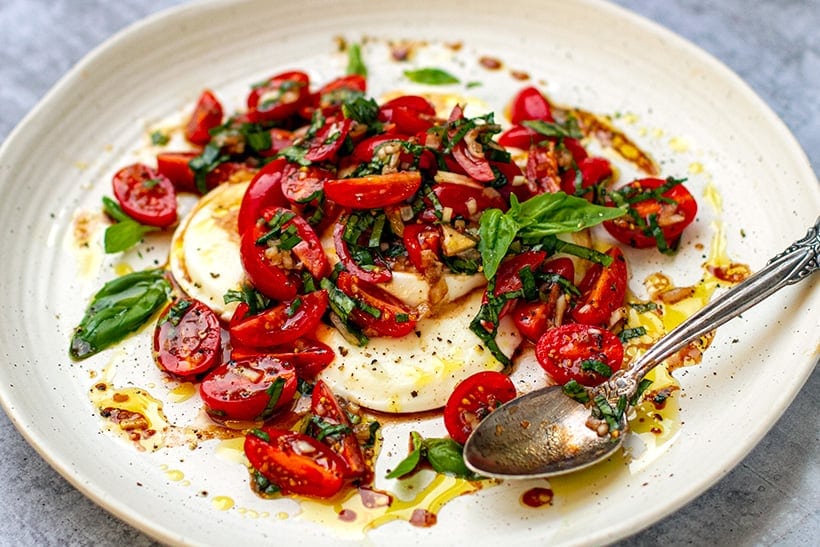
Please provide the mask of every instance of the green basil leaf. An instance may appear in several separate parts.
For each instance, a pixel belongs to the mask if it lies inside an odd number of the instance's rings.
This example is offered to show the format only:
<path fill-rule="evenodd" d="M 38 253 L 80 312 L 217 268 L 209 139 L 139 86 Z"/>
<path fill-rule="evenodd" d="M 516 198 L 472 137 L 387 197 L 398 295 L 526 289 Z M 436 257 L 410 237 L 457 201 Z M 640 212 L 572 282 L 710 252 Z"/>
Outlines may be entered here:
<path fill-rule="evenodd" d="M 573 233 L 599 224 L 605 221 L 620 217 L 625 213 L 624 209 L 597 205 L 593 204 L 582 198 L 568 195 L 563 192 L 539 194 L 520 204 L 520 208 L 517 212 L 518 220 L 523 227 L 522 236 L 534 238 L 563 233 Z"/>
<path fill-rule="evenodd" d="M 104 212 L 113 219 L 118 222 L 121 222 L 127 220 L 134 220 L 125 213 L 117 202 L 109 197 L 105 196 L 102 199 Z"/>
<path fill-rule="evenodd" d="M 141 327 L 155 312 L 167 302 L 172 287 L 165 278 L 163 270 L 157 269 L 131 273 L 108 282 L 94 296 L 72 338 L 70 346 L 70 356 L 75 359 L 84 359 L 118 342 Z"/>
<path fill-rule="evenodd" d="M 158 130 L 151 132 L 150 138 L 153 145 L 162 146 L 166 145 L 170 140 L 168 135 Z"/>
<path fill-rule="evenodd" d="M 409 455 L 399 463 L 397 467 L 386 476 L 386 478 L 399 478 L 408 474 L 415 470 L 421 460 L 423 444 L 424 440 L 418 432 L 413 431 L 410 433 L 411 443 L 411 450 Z"/>
<path fill-rule="evenodd" d="M 541 120 L 528 120 L 521 122 L 524 126 L 534 130 L 538 133 L 547 137 L 570 138 L 578 139 L 584 137 L 575 118 L 570 117 L 566 122 L 562 123 L 548 122 Z"/>
<path fill-rule="evenodd" d="M 479 477 L 465 465 L 463 457 L 463 450 L 461 446 L 453 440 L 448 438 L 441 439 L 425 439 L 423 445 L 426 455 L 427 460 L 436 472 L 462 478 L 474 480 Z"/>
<path fill-rule="evenodd" d="M 348 51 L 348 62 L 346 72 L 349 75 L 359 75 L 365 77 L 369 74 L 366 66 L 363 61 L 361 54 L 361 49 L 359 44 L 355 43 L 349 46 Z"/>
<path fill-rule="evenodd" d="M 481 255 L 485 277 L 490 280 L 495 274 L 498 267 L 516 236 L 520 227 L 513 217 L 497 209 L 487 209 L 480 217 L 478 249 Z"/>
<path fill-rule="evenodd" d="M 404 75 L 411 81 L 416 83 L 434 85 L 442 85 L 459 83 L 459 79 L 448 72 L 437 68 L 422 68 L 420 69 L 404 71 Z"/>
<path fill-rule="evenodd" d="M 109 254 L 125 251 L 140 242 L 145 234 L 151 232 L 160 230 L 159 228 L 150 226 L 143 225 L 131 219 L 127 219 L 107 227 L 104 234 L 104 251 Z"/>

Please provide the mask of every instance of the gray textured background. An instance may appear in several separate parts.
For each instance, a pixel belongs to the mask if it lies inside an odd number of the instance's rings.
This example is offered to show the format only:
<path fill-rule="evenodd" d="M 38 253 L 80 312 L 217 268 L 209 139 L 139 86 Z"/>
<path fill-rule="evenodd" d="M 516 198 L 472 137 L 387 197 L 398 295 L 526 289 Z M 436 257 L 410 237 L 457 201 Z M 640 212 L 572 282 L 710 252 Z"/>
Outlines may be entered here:
<path fill-rule="evenodd" d="M 704 494 L 669 517 L 618 545 L 816 545 L 820 536 L 820 449 L 818 438 L 820 407 L 820 375 L 815 371 L 800 394 L 801 405 L 793 405 L 757 447 L 734 470 Z M 649 0 L 615 0 L 619 4 L 660 23 L 704 48 L 741 76 L 787 124 L 806 151 L 816 173 L 820 170 L 820 0 L 722 0 L 683 0 L 662 2 Z M 4 140 L 13 128 L 59 78 L 88 51 L 119 30 L 146 15 L 181 2 L 172 0 L 0 0 L 0 140 Z M 154 545 L 153 541 L 96 506 L 55 473 L 19 435 L 5 415 L 0 412 L 0 545 Z"/>

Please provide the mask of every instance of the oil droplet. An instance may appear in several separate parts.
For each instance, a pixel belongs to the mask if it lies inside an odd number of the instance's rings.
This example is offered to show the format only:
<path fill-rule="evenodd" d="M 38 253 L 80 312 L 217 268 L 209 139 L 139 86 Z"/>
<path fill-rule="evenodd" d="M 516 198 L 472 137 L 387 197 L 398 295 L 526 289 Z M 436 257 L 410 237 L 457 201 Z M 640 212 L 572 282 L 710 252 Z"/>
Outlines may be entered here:
<path fill-rule="evenodd" d="M 687 152 L 690 147 L 688 142 L 684 138 L 680 137 L 672 137 L 669 142 L 669 144 L 672 150 L 679 153 Z"/>
<path fill-rule="evenodd" d="M 215 454 L 222 459 L 232 463 L 246 465 L 247 461 L 244 451 L 244 437 L 238 437 L 236 438 L 224 440 L 218 443 L 215 449 Z"/>
<path fill-rule="evenodd" d="M 166 475 L 169 480 L 176 482 L 182 481 L 184 478 L 184 473 L 180 470 L 170 469 L 166 471 Z"/>
<path fill-rule="evenodd" d="M 279 520 L 285 520 L 289 518 L 291 516 L 286 512 L 278 512 L 275 516 L 276 519 Z"/>
<path fill-rule="evenodd" d="M 625 113 L 620 119 L 625 123 L 630 124 L 634 124 L 638 122 L 639 118 L 637 114 L 633 113 Z"/>
<path fill-rule="evenodd" d="M 117 276 L 123 276 L 133 272 L 133 267 L 125 262 L 120 262 L 114 265 L 114 271 Z"/>
<path fill-rule="evenodd" d="M 714 184 L 710 181 L 704 189 L 703 195 L 705 199 L 712 207 L 717 213 L 722 213 L 722 197 L 717 188 Z"/>
<path fill-rule="evenodd" d="M 652 130 L 652 136 L 656 138 L 661 138 L 664 134 L 664 130 L 661 128 L 656 128 Z"/>
<path fill-rule="evenodd" d="M 234 500 L 227 496 L 215 496 L 212 500 L 212 504 L 217 510 L 226 511 L 234 507 Z"/>
<path fill-rule="evenodd" d="M 702 163 L 698 162 L 691 162 L 688 167 L 688 171 L 689 173 L 694 175 L 696 174 L 700 174 L 704 172 L 704 167 Z"/>
<path fill-rule="evenodd" d="M 169 401 L 176 403 L 180 403 L 189 399 L 195 395 L 197 391 L 196 385 L 190 382 L 185 382 L 180 384 L 180 385 L 169 391 Z"/>

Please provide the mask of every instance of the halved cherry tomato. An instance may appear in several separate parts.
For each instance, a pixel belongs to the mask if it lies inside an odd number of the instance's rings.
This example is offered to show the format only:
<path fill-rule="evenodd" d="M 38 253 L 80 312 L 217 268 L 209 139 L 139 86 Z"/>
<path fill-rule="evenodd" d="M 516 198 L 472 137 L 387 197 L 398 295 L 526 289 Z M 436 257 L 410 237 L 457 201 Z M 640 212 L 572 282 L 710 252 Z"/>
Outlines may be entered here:
<path fill-rule="evenodd" d="M 298 377 L 304 379 L 310 379 L 314 377 L 331 363 L 335 357 L 334 351 L 327 345 L 317 340 L 302 337 L 287 344 L 278 345 L 262 348 L 249 347 L 235 344 L 231 349 L 231 359 L 239 360 L 268 355 L 293 365 Z M 243 318 L 246 313 L 241 313 Z"/>
<path fill-rule="evenodd" d="M 551 324 L 551 318 L 554 310 L 550 303 L 539 300 L 532 302 L 518 302 L 515 307 L 512 316 L 516 327 L 522 336 L 532 342 L 537 342 Z"/>
<path fill-rule="evenodd" d="M 370 283 L 383 283 L 392 280 L 392 273 L 388 266 L 378 257 L 374 257 L 374 264 L 366 266 L 362 266 L 354 259 L 347 242 L 344 238 L 346 226 L 347 217 L 342 217 L 335 224 L 333 233 L 334 247 L 338 256 L 340 261 L 347 271 L 354 275 L 358 278 Z"/>
<path fill-rule="evenodd" d="M 469 436 L 480 421 L 499 406 L 511 400 L 516 397 L 516 390 L 513 383 L 508 376 L 500 372 L 490 371 L 483 371 L 470 376 L 459 383 L 450 396 L 445 406 L 443 416 L 446 429 L 451 438 L 460 444 L 464 444 Z"/>
<path fill-rule="evenodd" d="M 504 147 L 511 147 L 518 148 L 522 150 L 527 150 L 533 145 L 545 139 L 545 137 L 534 130 L 524 126 L 519 125 L 515 125 L 502 133 L 498 138 L 497 142 Z"/>
<path fill-rule="evenodd" d="M 263 150 L 258 150 L 259 154 L 264 157 L 269 157 L 294 144 L 296 137 L 293 132 L 282 128 L 275 127 L 270 129 L 269 133 L 270 137 L 270 148 Z"/>
<path fill-rule="evenodd" d="M 283 158 L 277 158 L 269 163 L 259 170 L 251 181 L 243 197 L 238 216 L 238 230 L 241 235 L 259 220 L 264 209 L 270 206 L 286 207 L 288 203 L 283 194 L 282 186 L 283 171 L 288 162 Z"/>
<path fill-rule="evenodd" d="M 609 266 L 605 267 L 595 263 L 587 272 L 579 287 L 582 294 L 571 311 L 571 316 L 576 322 L 591 325 L 607 325 L 613 312 L 624 304 L 627 282 L 627 267 L 626 260 L 621 250 L 617 247 L 613 247 L 606 252 L 613 260 Z"/>
<path fill-rule="evenodd" d="M 546 259 L 547 255 L 546 251 L 528 251 L 513 256 L 503 261 L 499 266 L 496 275 L 496 282 L 494 294 L 498 296 L 502 294 L 516 291 L 522 289 L 522 283 L 520 275 L 521 270 L 527 267 L 534 273 L 539 269 Z"/>
<path fill-rule="evenodd" d="M 153 351 L 155 360 L 162 370 L 183 377 L 191 377 L 207 372 L 221 361 L 221 331 L 218 317 L 212 310 L 198 300 L 179 299 L 166 308 L 156 324 L 153 340 Z"/>
<path fill-rule="evenodd" d="M 318 418 L 328 426 L 342 426 L 343 430 L 330 435 L 323 436 L 319 440 L 325 444 L 346 463 L 345 479 L 361 479 L 370 474 L 357 438 L 352 429 L 351 423 L 335 396 L 324 381 L 318 380 L 314 386 L 311 398 L 311 413 Z M 321 429 L 315 424 L 311 422 L 306 433 L 317 438 L 322 434 Z"/>
<path fill-rule="evenodd" d="M 342 206 L 357 209 L 367 209 L 380 208 L 399 203 L 409 198 L 417 191 L 421 184 L 421 173 L 417 171 L 404 171 L 393 173 L 352 178 L 327 180 L 324 185 L 325 196 Z"/>
<path fill-rule="evenodd" d="M 569 169 L 562 174 L 561 181 L 561 188 L 566 194 L 592 198 L 591 191 L 581 191 L 600 183 L 607 178 L 612 176 L 612 168 L 610 163 L 606 158 L 594 156 L 584 158 L 576 164 L 581 175 L 580 186 L 579 188 L 575 169 Z"/>
<path fill-rule="evenodd" d="M 200 154 L 194 152 L 165 152 L 157 155 L 157 171 L 170 179 L 176 189 L 180 191 L 198 193 L 195 180 L 195 175 L 189 166 L 189 162 Z M 210 190 L 230 179 L 232 175 L 243 170 L 250 171 L 251 167 L 241 162 L 225 162 L 218 165 L 206 175 L 206 188 Z"/>
<path fill-rule="evenodd" d="M 365 334 L 395 337 L 402 337 L 414 331 L 416 323 L 416 314 L 401 301 L 391 294 L 377 286 L 366 282 L 346 271 L 341 271 L 338 276 L 337 285 L 340 290 L 353 299 L 362 302 L 370 311 L 365 311 L 357 307 L 350 314 L 353 321 L 362 328 Z"/>
<path fill-rule="evenodd" d="M 187 139 L 194 144 L 203 145 L 207 144 L 211 140 L 210 130 L 222 124 L 223 108 L 220 102 L 210 90 L 205 90 L 201 94 L 195 107 L 193 113 L 186 126 L 185 134 Z"/>
<path fill-rule="evenodd" d="M 523 121 L 530 120 L 540 120 L 550 122 L 554 121 L 551 111 L 551 107 L 545 96 L 536 88 L 531 86 L 523 89 L 514 97 L 510 109 L 510 119 L 513 124 L 519 124 Z"/>
<path fill-rule="evenodd" d="M 544 262 L 541 268 L 542 271 L 557 274 L 574 284 L 575 274 L 574 264 L 570 258 L 566 257 L 557 257 Z"/>
<path fill-rule="evenodd" d="M 206 375 L 199 387 L 200 394 L 207 413 L 218 421 L 232 420 L 243 421 L 265 420 L 277 411 L 292 405 L 297 386 L 296 372 L 289 363 L 270 356 L 256 356 L 245 360 L 231 361 L 216 368 Z"/>
<path fill-rule="evenodd" d="M 623 345 L 617 336 L 602 327 L 580 324 L 566 324 L 547 331 L 539 340 L 536 346 L 536 357 L 539 363 L 558 384 L 565 384 L 572 379 L 585 386 L 594 386 L 603 382 L 613 373 L 623 366 Z"/>
<path fill-rule="evenodd" d="M 289 163 L 284 169 L 284 177 L 282 180 L 282 191 L 287 200 L 295 204 L 304 204 L 313 202 L 320 197 L 327 180 L 334 178 L 333 173 L 325 169 L 314 166 L 301 167 L 293 163 Z"/>
<path fill-rule="evenodd" d="M 628 200 L 633 200 L 646 194 L 646 198 L 629 205 L 630 210 L 639 218 L 640 222 L 630 214 L 605 222 L 604 226 L 611 235 L 621 242 L 637 248 L 659 247 L 674 248 L 683 231 L 695 218 L 697 211 L 697 203 L 689 191 L 681 184 L 677 184 L 664 192 L 658 197 L 653 195 L 652 191 L 664 185 L 667 181 L 656 178 L 645 178 L 632 182 L 617 192 Z M 663 241 L 658 241 L 652 231 L 650 216 L 660 230 Z M 608 204 L 614 203 L 609 199 Z"/>
<path fill-rule="evenodd" d="M 432 104 L 423 97 L 411 95 L 405 95 L 393 99 L 380 106 L 378 117 L 379 121 L 393 123 L 395 131 L 403 134 L 412 135 L 427 131 L 433 124 L 436 112 Z"/>
<path fill-rule="evenodd" d="M 302 71 L 289 71 L 272 77 L 263 83 L 254 87 L 247 98 L 248 114 L 249 120 L 254 123 L 261 123 L 283 120 L 297 113 L 310 99 L 309 84 L 309 76 Z"/>
<path fill-rule="evenodd" d="M 439 259 L 441 251 L 441 246 L 442 234 L 441 229 L 438 225 L 424 224 L 417 223 L 404 225 L 403 242 L 410 261 L 419 272 L 423 272 L 431 265 Z"/>
<path fill-rule="evenodd" d="M 166 176 L 143 164 L 137 163 L 123 168 L 114 175 L 112 182 L 113 192 L 124 212 L 137 221 L 143 224 L 165 228 L 177 221 L 177 207 L 176 194 L 173 184 Z"/>
<path fill-rule="evenodd" d="M 344 103 L 366 92 L 366 79 L 360 75 L 354 74 L 337 78 L 327 83 L 320 88 L 315 95 L 315 102 L 312 108 L 318 108 L 326 116 L 336 113 Z M 311 117 L 302 115 L 307 119 Z"/>
<path fill-rule="evenodd" d="M 252 466 L 267 479 L 278 486 L 283 494 L 291 494 L 321 498 L 330 498 L 340 491 L 344 484 L 345 463 L 325 445 L 309 436 L 300 433 L 269 427 L 247 433 L 244 444 L 244 451 Z"/>
<path fill-rule="evenodd" d="M 305 155 L 305 159 L 312 162 L 319 162 L 329 160 L 333 160 L 338 152 L 344 144 L 350 132 L 352 121 L 345 118 L 340 120 L 328 120 L 311 141 Z"/>
<path fill-rule="evenodd" d="M 278 345 L 286 344 L 313 333 L 327 308 L 328 302 L 327 292 L 322 289 L 283 302 L 254 315 L 246 315 L 230 322 L 229 331 L 231 342 L 243 346 L 262 348 Z"/>

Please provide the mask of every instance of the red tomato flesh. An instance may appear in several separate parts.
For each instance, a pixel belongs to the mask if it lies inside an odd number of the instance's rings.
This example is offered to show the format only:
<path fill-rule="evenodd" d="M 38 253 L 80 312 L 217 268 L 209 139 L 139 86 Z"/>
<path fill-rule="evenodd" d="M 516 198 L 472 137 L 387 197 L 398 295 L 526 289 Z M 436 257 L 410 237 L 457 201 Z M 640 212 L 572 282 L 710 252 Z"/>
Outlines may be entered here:
<path fill-rule="evenodd" d="M 516 390 L 510 378 L 503 373 L 492 371 L 483 371 L 475 374 L 465 379 L 457 385 L 446 403 L 443 416 L 446 429 L 451 438 L 463 445 L 478 423 L 498 406 L 516 397 Z"/>
<path fill-rule="evenodd" d="M 177 219 L 177 209 L 176 192 L 173 185 L 169 179 L 146 165 L 137 163 L 123 168 L 114 175 L 112 182 L 114 195 L 125 213 L 138 222 L 147 225 L 165 228 L 175 223 Z"/>
<path fill-rule="evenodd" d="M 328 426 L 343 426 L 348 430 L 332 435 L 325 436 L 320 440 L 325 444 L 345 462 L 346 466 L 345 477 L 349 479 L 361 479 L 370 473 L 357 438 L 352 429 L 351 423 L 339 402 L 326 383 L 320 380 L 314 386 L 311 399 L 311 411 L 313 415 L 321 419 Z M 312 423 L 308 429 L 309 433 L 318 431 L 318 427 Z"/>
<path fill-rule="evenodd" d="M 370 175 L 362 177 L 329 180 L 325 181 L 324 188 L 327 197 L 340 205 L 354 209 L 367 209 L 380 208 L 401 202 L 412 196 L 417 191 L 421 184 L 421 173 L 417 171 L 404 171 L 380 175 Z"/>
<path fill-rule="evenodd" d="M 195 107 L 193 113 L 186 126 L 185 134 L 187 139 L 194 144 L 203 145 L 207 144 L 211 140 L 210 130 L 222 124 L 223 108 L 220 102 L 210 90 L 205 90 L 201 94 Z"/>
<path fill-rule="evenodd" d="M 593 265 L 587 272 L 579 287 L 582 294 L 571 311 L 571 316 L 576 322 L 592 325 L 607 325 L 614 311 L 624 304 L 628 277 L 626 260 L 621 250 L 617 247 L 613 247 L 605 253 L 614 259 L 608 267 L 604 267 L 598 264 Z"/>
<path fill-rule="evenodd" d="M 214 312 L 200 301 L 180 299 L 168 306 L 160 317 L 155 328 L 153 340 L 154 357 L 159 367 L 166 372 L 183 377 L 193 377 L 208 371 L 221 361 L 221 331 L 218 318 Z"/>
<path fill-rule="evenodd" d="M 328 302 L 327 292 L 322 289 L 283 302 L 254 315 L 246 315 L 231 321 L 229 328 L 231 342 L 243 346 L 262 348 L 290 343 L 313 332 L 327 308 Z"/>
<path fill-rule="evenodd" d="M 623 366 L 623 345 L 618 337 L 606 329 L 595 326 L 579 324 L 566 324 L 549 330 L 541 337 L 536 345 L 536 357 L 539 363 L 556 382 L 563 385 L 572 380 L 586 386 L 594 386 L 603 382 L 613 373 Z"/>

